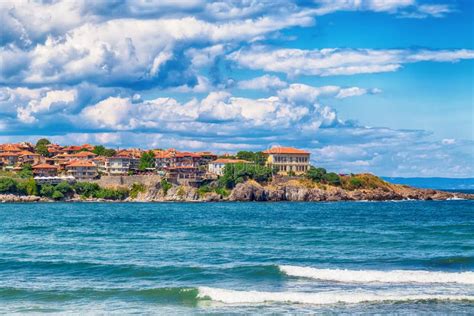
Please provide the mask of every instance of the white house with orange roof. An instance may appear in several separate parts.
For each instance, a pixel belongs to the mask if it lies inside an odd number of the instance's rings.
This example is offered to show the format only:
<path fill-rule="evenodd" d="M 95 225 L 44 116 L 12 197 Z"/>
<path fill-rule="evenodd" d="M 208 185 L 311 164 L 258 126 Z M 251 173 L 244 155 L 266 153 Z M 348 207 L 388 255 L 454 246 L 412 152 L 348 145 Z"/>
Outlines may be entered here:
<path fill-rule="evenodd" d="M 98 176 L 97 165 L 91 161 L 87 160 L 74 160 L 69 163 L 66 166 L 67 175 L 71 176 L 78 180 L 84 181 L 85 180 L 93 180 Z"/>
<path fill-rule="evenodd" d="M 270 167 L 275 168 L 279 174 L 286 175 L 291 172 L 295 174 L 302 174 L 306 172 L 309 168 L 310 164 L 310 153 L 303 150 L 290 147 L 274 147 L 262 152 L 267 156 L 266 165 Z"/>
<path fill-rule="evenodd" d="M 56 166 L 44 163 L 43 164 L 39 164 L 32 167 L 33 173 L 35 176 L 42 177 L 53 177 L 57 176 L 59 168 Z"/>

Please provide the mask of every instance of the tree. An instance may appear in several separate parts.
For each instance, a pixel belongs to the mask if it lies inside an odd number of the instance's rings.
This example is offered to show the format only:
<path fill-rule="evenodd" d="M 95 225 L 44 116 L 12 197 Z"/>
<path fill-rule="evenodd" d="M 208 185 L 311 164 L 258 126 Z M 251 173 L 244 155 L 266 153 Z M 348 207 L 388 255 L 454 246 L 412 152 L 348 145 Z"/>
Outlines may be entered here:
<path fill-rule="evenodd" d="M 19 176 L 22 178 L 32 178 L 33 176 L 33 172 L 31 164 L 24 164 L 22 167 L 21 171 L 19 172 Z"/>
<path fill-rule="evenodd" d="M 265 165 L 266 158 L 263 152 L 242 151 L 241 151 L 239 151 L 236 155 L 237 159 L 240 159 L 255 163 L 256 164 L 261 165 Z"/>
<path fill-rule="evenodd" d="M 51 144 L 51 143 L 48 139 L 44 138 L 42 138 L 38 140 L 36 144 L 36 148 L 37 147 L 41 145 L 45 145 L 44 146 Z"/>
<path fill-rule="evenodd" d="M 45 185 L 41 185 L 40 193 L 39 191 L 40 196 L 49 197 L 50 199 L 53 195 L 54 191 L 54 187 L 52 185 L 48 184 L 43 184 Z"/>
<path fill-rule="evenodd" d="M 338 186 L 342 184 L 341 179 L 339 175 L 333 172 L 329 173 L 328 173 L 323 176 L 323 180 L 327 183 L 331 185 L 333 185 Z"/>
<path fill-rule="evenodd" d="M 28 180 L 21 182 L 20 181 L 17 185 L 17 191 L 27 195 L 38 195 L 38 188 L 36 183 L 34 179 L 33 178 L 29 178 Z"/>
<path fill-rule="evenodd" d="M 65 181 L 62 182 L 56 185 L 55 190 L 63 194 L 64 196 L 71 195 L 74 193 L 73 187 L 68 183 Z"/>
<path fill-rule="evenodd" d="M 37 141 L 35 148 L 36 153 L 37 153 L 45 157 L 51 156 L 47 148 L 47 145 L 51 144 L 49 140 L 45 138 L 42 138 Z"/>
<path fill-rule="evenodd" d="M 252 179 L 258 182 L 265 182 L 272 178 L 272 169 L 268 167 L 263 166 L 254 164 L 249 164 L 239 163 L 237 164 L 226 164 L 224 168 L 224 173 L 219 179 L 219 183 L 220 187 L 232 189 L 236 184 L 244 182 L 249 179 Z"/>
<path fill-rule="evenodd" d="M 145 170 L 148 168 L 153 168 L 155 165 L 155 158 L 154 153 L 153 151 L 149 151 L 147 152 L 143 152 L 141 158 L 140 157 L 139 168 L 141 171 Z"/>
<path fill-rule="evenodd" d="M 110 157 L 115 155 L 116 153 L 117 152 L 113 149 L 108 149 L 101 145 L 97 145 L 99 146 L 95 146 L 92 152 L 98 155 L 103 156 Z"/>
<path fill-rule="evenodd" d="M 315 182 L 322 182 L 325 174 L 327 173 L 326 169 L 322 168 L 317 168 L 311 165 L 305 176 Z"/>
<path fill-rule="evenodd" d="M 0 178 L 0 193 L 15 193 L 17 189 L 17 185 L 18 183 L 14 180 L 10 178 Z"/>
<path fill-rule="evenodd" d="M 55 190 L 52 195 L 52 198 L 56 200 L 59 200 L 64 198 L 64 194 L 59 191 Z"/>

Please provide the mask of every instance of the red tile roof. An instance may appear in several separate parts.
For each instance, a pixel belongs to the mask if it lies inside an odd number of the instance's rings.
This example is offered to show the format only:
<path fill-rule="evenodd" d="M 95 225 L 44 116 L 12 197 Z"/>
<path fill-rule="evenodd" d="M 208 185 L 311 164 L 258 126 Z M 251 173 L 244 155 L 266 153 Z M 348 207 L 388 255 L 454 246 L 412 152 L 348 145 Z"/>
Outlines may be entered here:
<path fill-rule="evenodd" d="M 75 160 L 73 161 L 72 161 L 66 166 L 67 168 L 72 167 L 96 167 L 96 164 L 90 161 L 86 160 Z"/>
<path fill-rule="evenodd" d="M 68 155 L 71 157 L 93 157 L 97 156 L 96 154 L 91 152 L 86 151 L 82 151 L 77 153 Z"/>
<path fill-rule="evenodd" d="M 58 167 L 53 165 L 42 163 L 44 164 L 39 164 L 32 167 L 32 169 L 58 169 Z"/>
<path fill-rule="evenodd" d="M 273 147 L 273 148 L 263 151 L 264 154 L 309 154 L 309 152 L 303 150 L 290 147 Z"/>

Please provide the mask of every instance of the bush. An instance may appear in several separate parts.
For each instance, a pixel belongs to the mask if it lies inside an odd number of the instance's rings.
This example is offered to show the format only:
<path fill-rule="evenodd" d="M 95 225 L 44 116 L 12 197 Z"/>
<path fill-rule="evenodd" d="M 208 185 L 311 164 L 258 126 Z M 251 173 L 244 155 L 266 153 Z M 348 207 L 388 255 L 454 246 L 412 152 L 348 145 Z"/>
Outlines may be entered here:
<path fill-rule="evenodd" d="M 64 194 L 62 192 L 55 190 L 52 195 L 52 198 L 56 200 L 59 200 L 64 198 Z"/>
<path fill-rule="evenodd" d="M 96 183 L 84 182 L 78 182 L 74 184 L 73 188 L 77 194 L 81 195 L 88 198 L 93 196 L 96 192 L 100 190 L 100 186 Z"/>
<path fill-rule="evenodd" d="M 39 194 L 44 197 L 52 198 L 54 191 L 54 186 L 53 186 L 49 184 L 45 184 L 41 186 Z"/>
<path fill-rule="evenodd" d="M 14 180 L 10 178 L 0 178 L 0 194 L 11 193 L 16 193 L 17 189 L 17 185 L 18 185 L 17 181 Z"/>
<path fill-rule="evenodd" d="M 328 173 L 323 176 L 323 181 L 330 185 L 339 186 L 341 185 L 341 179 L 339 175 L 333 172 L 329 173 Z"/>
<path fill-rule="evenodd" d="M 74 194 L 74 192 L 73 188 L 70 184 L 65 181 L 62 182 L 56 185 L 55 190 L 56 191 L 61 192 L 64 196 L 68 196 Z"/>
<path fill-rule="evenodd" d="M 197 191 L 200 197 L 204 196 L 205 194 L 213 191 L 213 189 L 208 185 L 203 185 L 199 187 Z"/>
<path fill-rule="evenodd" d="M 38 187 L 34 179 L 32 178 L 29 179 L 25 181 L 17 183 L 17 189 L 18 193 L 24 194 L 27 195 L 38 195 Z"/>
<path fill-rule="evenodd" d="M 161 185 L 161 187 L 163 191 L 164 195 L 166 195 L 168 191 L 172 186 L 173 185 L 166 180 L 167 179 L 162 179 L 160 183 Z"/>
<path fill-rule="evenodd" d="M 351 177 L 350 181 L 349 179 L 350 188 L 353 189 L 361 188 L 363 185 L 363 183 L 361 179 L 353 177 Z"/>
<path fill-rule="evenodd" d="M 230 191 L 224 188 L 217 188 L 216 187 L 215 192 L 218 194 L 224 197 L 226 197 L 230 195 Z"/>
<path fill-rule="evenodd" d="M 22 178 L 32 178 L 33 176 L 33 172 L 31 164 L 24 164 L 22 167 L 21 171 L 17 174 Z"/>
<path fill-rule="evenodd" d="M 122 200 L 128 197 L 129 193 L 130 192 L 126 189 L 112 189 L 102 188 L 95 192 L 94 192 L 93 196 L 94 198 L 98 198 L 112 200 Z"/>
<path fill-rule="evenodd" d="M 133 183 L 130 190 L 130 197 L 136 199 L 139 193 L 142 193 L 146 191 L 146 188 L 144 184 L 140 183 Z"/>
<path fill-rule="evenodd" d="M 317 183 L 322 182 L 327 172 L 326 169 L 322 168 L 316 168 L 313 166 L 311 166 L 308 170 L 306 174 L 306 177 Z"/>
<path fill-rule="evenodd" d="M 259 165 L 238 163 L 239 164 L 226 164 L 223 175 L 219 179 L 219 187 L 224 188 L 232 189 L 236 184 L 244 182 L 250 179 L 252 179 L 260 183 L 262 182 L 266 182 L 271 179 L 272 175 L 272 169 L 268 167 Z"/>

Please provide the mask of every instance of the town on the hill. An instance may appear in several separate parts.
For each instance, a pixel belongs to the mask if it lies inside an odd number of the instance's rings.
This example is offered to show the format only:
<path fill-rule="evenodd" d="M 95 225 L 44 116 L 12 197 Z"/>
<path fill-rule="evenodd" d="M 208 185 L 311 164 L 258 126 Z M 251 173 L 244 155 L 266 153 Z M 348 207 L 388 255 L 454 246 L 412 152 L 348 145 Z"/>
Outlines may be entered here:
<path fill-rule="evenodd" d="M 257 165 L 269 167 L 275 174 L 295 176 L 305 174 L 310 168 L 310 153 L 304 150 L 288 147 L 274 147 L 260 152 L 240 151 L 235 154 L 228 154 L 220 155 L 210 152 L 194 152 L 180 151 L 173 149 L 155 149 L 151 150 L 133 149 L 123 149 L 117 150 L 88 144 L 64 146 L 52 143 L 46 139 L 40 139 L 35 145 L 27 142 L 4 144 L 0 144 L 0 169 L 18 174 L 31 173 L 38 184 L 56 184 L 63 181 L 88 181 L 95 180 L 103 176 L 127 176 L 145 174 L 157 174 L 167 179 L 172 183 L 198 186 L 202 182 L 208 180 L 214 180 L 223 175 L 225 166 L 237 164 L 242 165 Z"/>

